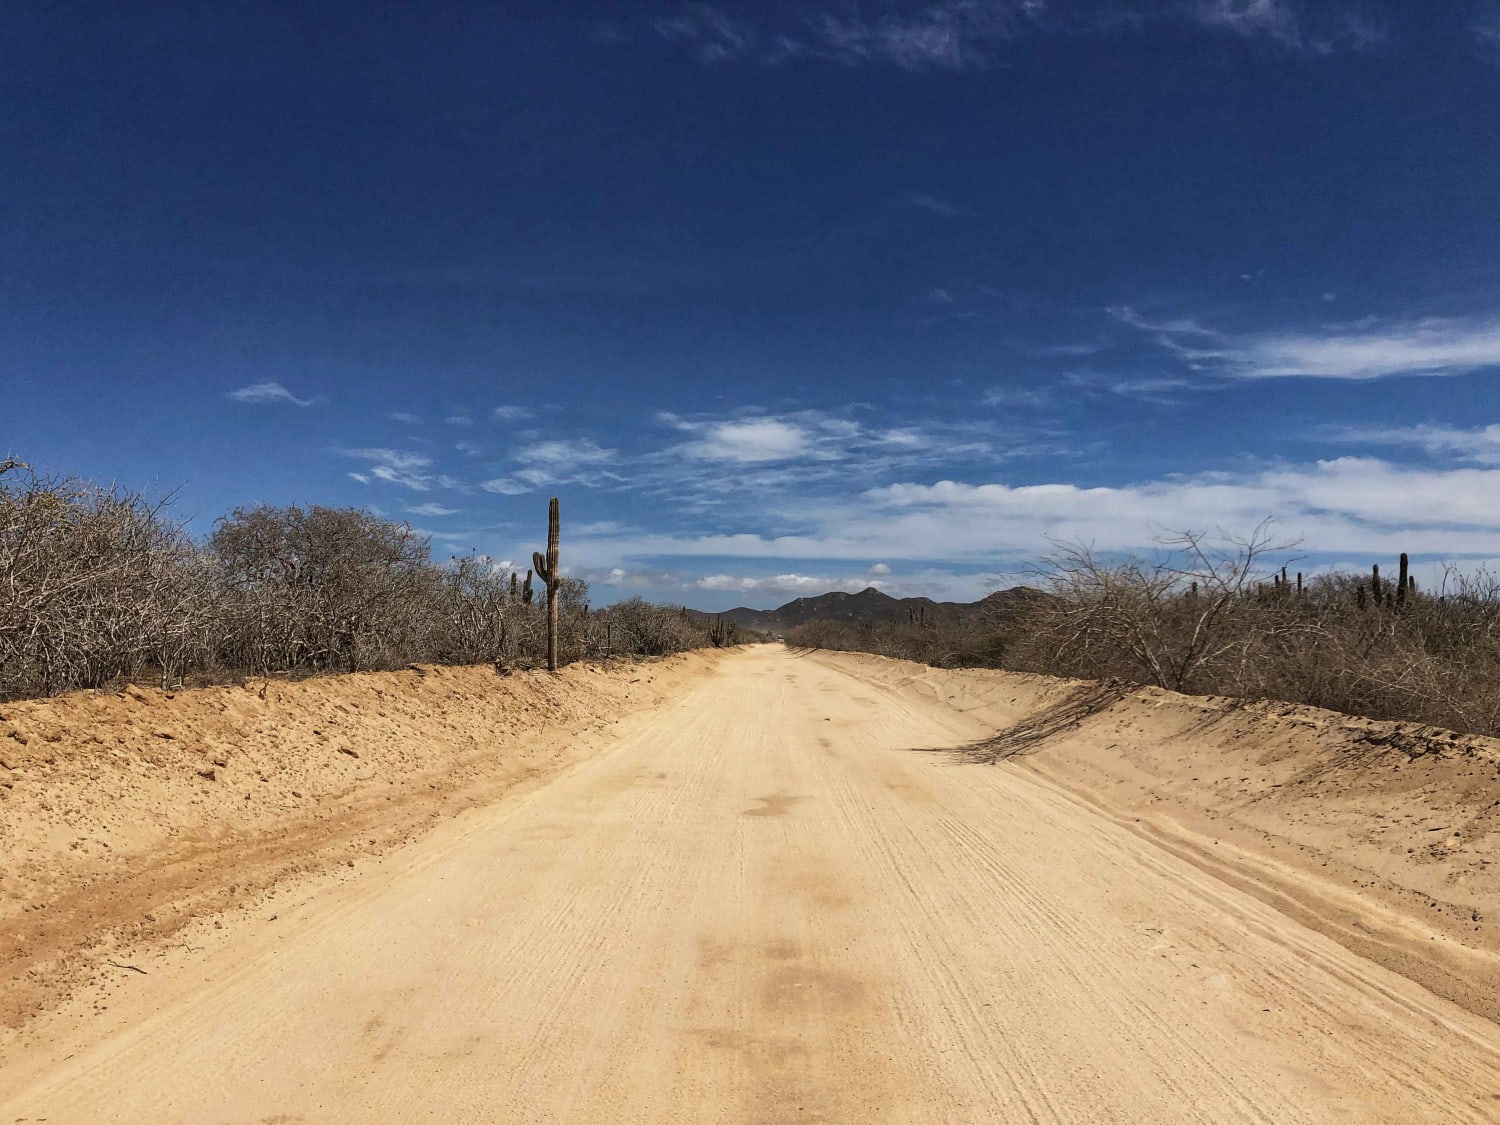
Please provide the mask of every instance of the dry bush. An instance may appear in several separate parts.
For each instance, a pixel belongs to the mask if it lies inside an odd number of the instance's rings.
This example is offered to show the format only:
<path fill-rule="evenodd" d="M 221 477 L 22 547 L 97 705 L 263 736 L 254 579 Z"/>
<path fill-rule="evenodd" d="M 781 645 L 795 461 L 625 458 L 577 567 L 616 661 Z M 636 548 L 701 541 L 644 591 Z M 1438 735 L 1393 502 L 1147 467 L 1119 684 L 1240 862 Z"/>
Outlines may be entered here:
<path fill-rule="evenodd" d="M 0 693 L 9 698 L 107 685 L 154 663 L 170 674 L 203 657 L 205 601 L 211 597 L 200 560 L 185 534 L 138 494 L 67 479 L 39 477 L 21 463 L 7 462 L 0 474 Z"/>
<path fill-rule="evenodd" d="M 434 564 L 428 542 L 409 527 L 363 510 L 262 506 L 237 510 L 219 521 L 206 544 L 195 544 L 162 503 L 152 505 L 137 494 L 67 479 L 39 477 L 19 461 L 0 462 L 0 700 L 42 695 L 150 677 L 169 687 L 189 677 L 391 669 L 414 662 L 493 663 L 501 667 L 537 665 L 545 653 L 546 622 L 540 597 L 527 601 L 520 576 L 477 554 Z M 559 583 L 559 652 L 563 662 L 613 655 L 659 655 L 717 643 L 708 626 L 678 607 L 653 606 L 639 600 L 591 612 L 587 582 L 565 577 Z"/>
<path fill-rule="evenodd" d="M 1466 732 L 1500 735 L 1500 579 L 1486 571 L 1464 574 L 1451 569 L 1438 591 L 1397 596 L 1396 585 L 1382 579 L 1378 598 L 1374 575 L 1331 574 L 1296 583 L 1268 565 L 1268 555 L 1284 550 L 1265 523 L 1244 537 L 1184 533 L 1167 538 L 1158 557 L 1100 557 L 1085 546 L 1062 545 L 1035 569 L 1047 595 L 1002 625 L 943 626 L 862 625 L 817 621 L 792 630 L 789 644 L 866 651 L 953 667 L 967 663 L 1094 680 L 1121 680 L 1194 693 L 1286 700 L 1382 719 L 1414 721 Z"/>
<path fill-rule="evenodd" d="M 1246 657 L 1245 644 L 1251 636 L 1265 630 L 1277 636 L 1297 623 L 1281 619 L 1272 608 L 1249 600 L 1265 555 L 1288 547 L 1274 542 L 1266 523 L 1246 537 L 1221 536 L 1216 540 L 1188 531 L 1162 540 L 1165 550 L 1154 560 L 1132 555 L 1106 562 L 1085 545 L 1058 544 L 1055 553 L 1033 569 L 1051 598 L 1034 618 L 1028 641 L 1014 656 L 1020 663 L 1045 664 L 1052 673 L 1091 678 L 1125 678 L 1179 691 L 1206 690 L 1206 684 Z"/>

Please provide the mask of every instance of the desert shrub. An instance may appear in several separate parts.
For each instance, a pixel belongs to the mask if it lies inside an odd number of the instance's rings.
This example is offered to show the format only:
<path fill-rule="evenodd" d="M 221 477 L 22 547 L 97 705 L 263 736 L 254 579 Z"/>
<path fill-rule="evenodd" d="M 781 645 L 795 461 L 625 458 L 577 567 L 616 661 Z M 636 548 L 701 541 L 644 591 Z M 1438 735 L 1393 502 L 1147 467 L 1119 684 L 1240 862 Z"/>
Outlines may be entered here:
<path fill-rule="evenodd" d="M 44 694 L 105 685 L 120 677 L 136 675 L 150 661 L 173 670 L 202 659 L 209 637 L 204 625 L 212 597 L 202 561 L 182 530 L 138 494 L 68 479 L 40 477 L 20 463 L 6 462 L 0 472 L 0 692 L 7 697 Z"/>
<path fill-rule="evenodd" d="M 911 625 L 896 622 L 868 626 L 815 620 L 788 633 L 789 644 L 866 651 L 947 666 L 977 665 L 1095 680 L 1117 679 L 1195 693 L 1284 700 L 1377 718 L 1423 722 L 1465 732 L 1500 735 L 1500 578 L 1486 571 L 1448 573 L 1437 591 L 1397 593 L 1386 579 L 1378 602 L 1374 575 L 1326 574 L 1304 582 L 1268 565 L 1268 555 L 1285 549 L 1263 524 L 1245 537 L 1175 534 L 1155 556 L 1100 556 L 1082 545 L 1062 545 L 1034 569 L 1043 590 L 1018 616 L 994 623 Z"/>
<path fill-rule="evenodd" d="M 169 686 L 192 676 L 390 669 L 417 661 L 535 666 L 546 652 L 543 598 L 526 599 L 522 575 L 476 554 L 435 563 L 428 542 L 409 527 L 360 509 L 244 507 L 221 519 L 206 542 L 198 545 L 169 515 L 167 502 L 152 504 L 137 494 L 68 479 L 40 477 L 18 461 L 0 462 L 0 699 L 36 696 L 148 677 Z M 559 654 L 563 661 L 614 655 L 659 655 L 712 644 L 706 624 L 679 607 L 660 607 L 637 600 L 591 611 L 587 581 L 565 576 L 559 583 Z"/>
<path fill-rule="evenodd" d="M 429 612 L 441 591 L 441 577 L 431 565 L 428 542 L 408 527 L 357 509 L 261 506 L 238 510 L 220 519 L 206 546 L 229 592 L 225 610 L 230 625 L 223 656 L 229 664 L 266 671 L 298 668 L 352 670 L 396 667 L 427 651 L 434 619 Z"/>

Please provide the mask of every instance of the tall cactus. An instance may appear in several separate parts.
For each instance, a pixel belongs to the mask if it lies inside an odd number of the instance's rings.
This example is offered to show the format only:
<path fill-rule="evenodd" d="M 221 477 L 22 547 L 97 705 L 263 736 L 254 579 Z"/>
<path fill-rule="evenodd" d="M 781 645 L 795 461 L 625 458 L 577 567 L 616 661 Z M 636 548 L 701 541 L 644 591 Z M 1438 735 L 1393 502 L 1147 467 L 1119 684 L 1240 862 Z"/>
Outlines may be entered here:
<path fill-rule="evenodd" d="M 549 514 L 547 548 L 545 556 L 540 552 L 533 552 L 534 569 L 546 586 L 547 606 L 547 664 L 549 671 L 557 671 L 558 584 L 558 564 L 560 528 L 559 499 L 553 496 L 549 505 Z"/>
<path fill-rule="evenodd" d="M 1407 553 L 1401 552 L 1399 559 L 1399 575 L 1396 593 L 1396 603 L 1398 607 L 1403 606 L 1407 598 L 1409 583 L 1409 562 Z"/>

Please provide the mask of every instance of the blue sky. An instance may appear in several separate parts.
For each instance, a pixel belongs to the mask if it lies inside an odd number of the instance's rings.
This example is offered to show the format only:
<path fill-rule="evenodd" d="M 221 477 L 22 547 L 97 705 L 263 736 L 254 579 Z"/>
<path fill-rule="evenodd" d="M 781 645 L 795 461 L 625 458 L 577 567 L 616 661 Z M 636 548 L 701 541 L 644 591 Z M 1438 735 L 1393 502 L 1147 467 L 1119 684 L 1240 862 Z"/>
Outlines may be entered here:
<path fill-rule="evenodd" d="M 546 497 L 564 497 L 564 561 L 604 601 L 637 593 L 715 609 L 863 585 L 965 600 L 986 593 L 1061 536 L 1115 550 L 1146 546 L 1165 529 L 1248 529 L 1272 515 L 1313 569 L 1413 552 L 1426 570 L 1500 557 L 1500 4 L 1259 0 L 976 0 L 789 4 L 12 4 L 0 11 L 0 446 L 43 468 L 167 492 L 199 532 L 236 504 L 365 504 L 430 533 L 436 550 L 525 560 L 544 537 Z"/>

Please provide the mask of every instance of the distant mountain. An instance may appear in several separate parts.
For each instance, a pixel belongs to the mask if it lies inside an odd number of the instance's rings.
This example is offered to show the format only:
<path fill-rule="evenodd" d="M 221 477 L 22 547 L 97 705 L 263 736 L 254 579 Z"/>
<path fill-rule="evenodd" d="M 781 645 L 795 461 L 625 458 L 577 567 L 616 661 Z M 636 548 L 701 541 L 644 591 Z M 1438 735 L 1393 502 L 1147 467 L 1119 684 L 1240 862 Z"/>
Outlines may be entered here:
<path fill-rule="evenodd" d="M 915 621 L 951 621 L 977 617 L 994 620 L 997 624 L 1035 606 L 1049 596 L 1033 588 L 1021 586 L 997 591 L 976 602 L 938 602 L 925 597 L 895 598 L 873 587 L 854 594 L 836 591 L 812 597 L 797 598 L 773 610 L 761 610 L 739 607 L 714 615 L 743 628 L 770 633 L 784 633 L 813 619 L 867 624 Z"/>

